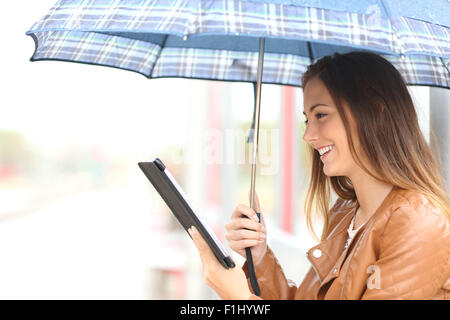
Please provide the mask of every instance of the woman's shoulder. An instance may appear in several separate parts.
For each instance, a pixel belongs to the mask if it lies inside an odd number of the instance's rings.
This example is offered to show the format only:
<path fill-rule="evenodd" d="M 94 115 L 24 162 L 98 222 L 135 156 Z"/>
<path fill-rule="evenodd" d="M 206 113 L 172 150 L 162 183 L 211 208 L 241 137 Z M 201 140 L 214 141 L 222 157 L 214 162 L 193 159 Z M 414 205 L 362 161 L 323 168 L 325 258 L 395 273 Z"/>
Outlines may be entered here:
<path fill-rule="evenodd" d="M 394 187 L 394 195 L 391 202 L 398 207 L 407 206 L 432 206 L 431 202 L 424 196 L 421 192 L 414 190 L 403 189 L 398 187 Z"/>
<path fill-rule="evenodd" d="M 399 236 L 408 234 L 417 237 L 426 239 L 427 238 L 440 237 L 444 236 L 448 240 L 448 235 L 450 228 L 450 222 L 440 212 L 425 195 L 418 191 L 396 188 L 394 194 L 389 200 L 384 209 L 376 219 L 382 222 L 385 235 L 393 233 Z"/>
<path fill-rule="evenodd" d="M 408 213 L 408 216 L 412 219 L 421 219 L 425 218 L 429 216 L 431 217 L 435 215 L 438 216 L 442 216 L 436 207 L 432 203 L 424 194 L 420 192 L 415 190 L 411 190 L 394 187 L 393 196 L 389 200 L 389 202 L 386 207 L 386 214 L 392 217 L 393 216 L 400 215 Z"/>
<path fill-rule="evenodd" d="M 383 229 L 390 222 L 394 224 L 399 221 L 403 221 L 402 223 L 408 224 L 410 228 L 420 228 L 424 225 L 437 224 L 448 228 L 449 222 L 435 207 L 424 194 L 415 190 L 411 190 L 394 187 L 393 191 L 375 218 L 374 226 L 378 228 Z M 338 198 L 330 209 L 328 214 L 329 228 L 331 228 L 348 215 L 351 215 L 357 207 L 357 201 Z"/>

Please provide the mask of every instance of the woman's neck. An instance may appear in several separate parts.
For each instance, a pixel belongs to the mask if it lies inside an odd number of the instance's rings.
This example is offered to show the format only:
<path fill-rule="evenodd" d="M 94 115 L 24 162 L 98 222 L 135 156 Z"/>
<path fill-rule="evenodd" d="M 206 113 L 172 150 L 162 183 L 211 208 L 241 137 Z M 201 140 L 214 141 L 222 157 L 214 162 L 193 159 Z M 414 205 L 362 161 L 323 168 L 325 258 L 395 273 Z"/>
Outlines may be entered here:
<path fill-rule="evenodd" d="M 349 177 L 354 187 L 359 207 L 356 215 L 354 228 L 357 228 L 370 219 L 370 218 L 376 211 L 393 188 L 393 185 L 382 182 L 363 172 L 364 173 L 355 174 L 351 177 Z"/>

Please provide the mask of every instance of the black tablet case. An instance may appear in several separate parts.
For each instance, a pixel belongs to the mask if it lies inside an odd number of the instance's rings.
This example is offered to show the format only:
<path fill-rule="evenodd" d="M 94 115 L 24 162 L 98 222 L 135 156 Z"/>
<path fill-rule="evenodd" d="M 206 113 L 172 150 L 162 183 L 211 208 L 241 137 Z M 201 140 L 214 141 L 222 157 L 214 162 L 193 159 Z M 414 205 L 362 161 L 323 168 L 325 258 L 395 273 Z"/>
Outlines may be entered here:
<path fill-rule="evenodd" d="M 138 164 L 141 169 L 168 206 L 177 219 L 179 221 L 186 231 L 193 225 L 197 228 L 204 238 L 221 264 L 228 269 L 236 266 L 230 256 L 224 255 L 207 230 L 172 182 L 164 172 L 165 167 L 160 159 L 156 158 L 153 162 L 139 162 Z"/>

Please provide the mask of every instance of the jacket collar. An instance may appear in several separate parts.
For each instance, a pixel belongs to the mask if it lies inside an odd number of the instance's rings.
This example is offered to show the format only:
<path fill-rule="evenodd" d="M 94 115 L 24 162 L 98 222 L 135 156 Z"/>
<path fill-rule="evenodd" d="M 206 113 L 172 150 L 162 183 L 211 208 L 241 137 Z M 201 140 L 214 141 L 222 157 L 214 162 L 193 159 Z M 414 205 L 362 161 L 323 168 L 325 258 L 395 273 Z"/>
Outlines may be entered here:
<path fill-rule="evenodd" d="M 307 251 L 307 256 L 312 265 L 312 266 L 320 280 L 321 284 L 330 271 L 336 263 L 343 250 L 342 249 L 348 237 L 347 230 L 350 224 L 352 218 L 355 212 L 354 208 L 344 214 L 337 226 L 333 229 L 328 237 L 317 245 Z"/>
<path fill-rule="evenodd" d="M 307 256 L 321 283 L 323 284 L 336 277 L 339 273 L 340 268 L 347 255 L 347 250 L 350 250 L 354 246 L 350 245 L 346 250 L 344 247 L 348 237 L 347 231 L 358 206 L 356 204 L 349 207 L 348 211 L 341 213 L 343 215 L 339 222 L 330 232 L 329 236 L 320 243 L 307 251 Z M 368 225 L 372 225 L 372 222 L 380 215 L 388 210 L 391 204 L 395 194 L 395 190 L 399 189 L 394 186 L 373 215 L 357 233 L 354 237 L 354 240 L 357 241 Z"/>

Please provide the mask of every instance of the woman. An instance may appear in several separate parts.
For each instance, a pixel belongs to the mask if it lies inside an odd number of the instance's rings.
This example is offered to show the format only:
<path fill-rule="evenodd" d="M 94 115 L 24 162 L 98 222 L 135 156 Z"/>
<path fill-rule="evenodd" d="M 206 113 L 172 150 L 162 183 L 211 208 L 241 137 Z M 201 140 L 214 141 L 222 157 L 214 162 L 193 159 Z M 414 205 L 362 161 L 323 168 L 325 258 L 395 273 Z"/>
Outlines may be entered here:
<path fill-rule="evenodd" d="M 400 73 L 385 59 L 377 55 L 364 52 L 352 52 L 322 58 L 308 68 L 302 79 L 306 128 L 303 138 L 307 143 L 311 152 L 312 170 L 305 208 L 308 225 L 312 230 L 311 217 L 313 208 L 323 216 L 324 223 L 319 244 L 309 250 L 307 254 L 312 266 L 299 287 L 286 278 L 272 250 L 267 246 L 264 222 L 259 224 L 254 211 L 245 205 L 238 205 L 226 227 L 230 248 L 245 257 L 244 247 L 251 247 L 257 277 L 262 294 L 259 298 L 250 291 L 245 267 L 226 270 L 218 263 L 198 232 L 193 231 L 192 235 L 201 257 L 206 281 L 223 299 L 450 299 L 450 213 L 449 198 L 443 186 L 435 159 L 420 130 L 412 100 Z M 330 186 L 339 197 L 330 210 Z M 258 200 L 255 210 L 260 211 Z"/>

